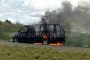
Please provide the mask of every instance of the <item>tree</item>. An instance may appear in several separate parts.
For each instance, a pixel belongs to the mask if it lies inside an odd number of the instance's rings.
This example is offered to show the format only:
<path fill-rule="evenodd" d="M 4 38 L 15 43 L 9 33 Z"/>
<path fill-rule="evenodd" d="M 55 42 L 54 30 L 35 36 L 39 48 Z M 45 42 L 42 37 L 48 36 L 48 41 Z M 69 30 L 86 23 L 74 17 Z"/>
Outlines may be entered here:
<path fill-rule="evenodd" d="M 11 21 L 7 20 L 5 20 L 5 23 L 7 23 L 11 24 Z"/>
<path fill-rule="evenodd" d="M 2 21 L 0 19 L 0 24 L 2 24 Z"/>

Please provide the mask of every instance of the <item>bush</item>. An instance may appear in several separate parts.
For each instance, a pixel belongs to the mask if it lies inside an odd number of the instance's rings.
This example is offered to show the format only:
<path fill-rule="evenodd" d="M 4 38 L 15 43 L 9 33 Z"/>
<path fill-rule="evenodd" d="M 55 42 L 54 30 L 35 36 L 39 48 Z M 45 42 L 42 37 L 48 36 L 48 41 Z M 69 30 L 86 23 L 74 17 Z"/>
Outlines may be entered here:
<path fill-rule="evenodd" d="M 82 47 L 90 47 L 90 34 L 81 33 L 80 32 L 78 37 L 68 37 L 67 36 L 65 45 L 67 46 L 71 46 Z"/>

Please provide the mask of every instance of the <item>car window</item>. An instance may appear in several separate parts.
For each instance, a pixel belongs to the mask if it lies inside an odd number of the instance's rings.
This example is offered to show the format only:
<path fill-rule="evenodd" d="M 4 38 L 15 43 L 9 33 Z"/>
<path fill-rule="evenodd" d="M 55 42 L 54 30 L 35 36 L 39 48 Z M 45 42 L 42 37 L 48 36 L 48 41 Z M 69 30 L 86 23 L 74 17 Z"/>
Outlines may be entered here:
<path fill-rule="evenodd" d="M 22 27 L 24 28 L 21 28 L 20 32 L 26 32 L 27 31 L 27 27 Z"/>

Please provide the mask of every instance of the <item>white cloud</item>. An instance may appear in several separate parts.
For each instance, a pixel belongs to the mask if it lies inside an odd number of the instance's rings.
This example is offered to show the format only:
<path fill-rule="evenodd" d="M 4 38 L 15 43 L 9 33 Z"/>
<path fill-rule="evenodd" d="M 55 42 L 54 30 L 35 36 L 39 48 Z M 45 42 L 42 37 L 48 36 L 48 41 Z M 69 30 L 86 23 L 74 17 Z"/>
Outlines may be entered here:
<path fill-rule="evenodd" d="M 28 0 L 27 6 L 28 5 L 30 5 L 34 7 L 35 8 L 42 10 L 45 9 L 43 10 L 48 9 L 54 9 L 60 7 L 60 0 Z"/>
<path fill-rule="evenodd" d="M 39 21 L 41 16 L 45 14 L 44 13 L 47 9 L 52 10 L 53 10 L 60 7 L 61 5 L 60 6 L 60 1 L 64 1 L 62 0 L 0 0 L 0 20 L 5 21 L 7 19 L 8 19 L 14 23 L 18 21 L 19 22 L 25 24 L 30 24 L 35 23 Z M 73 0 L 74 2 L 77 0 Z"/>

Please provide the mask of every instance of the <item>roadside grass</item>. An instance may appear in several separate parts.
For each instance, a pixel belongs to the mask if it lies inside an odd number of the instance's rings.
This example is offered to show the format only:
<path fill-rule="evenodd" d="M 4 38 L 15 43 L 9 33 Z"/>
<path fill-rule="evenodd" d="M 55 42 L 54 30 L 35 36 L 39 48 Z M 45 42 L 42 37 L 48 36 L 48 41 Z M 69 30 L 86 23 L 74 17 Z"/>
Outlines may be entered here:
<path fill-rule="evenodd" d="M 90 34 L 83 33 L 79 33 L 79 36 L 75 37 L 66 38 L 65 46 L 66 45 L 67 46 L 80 47 L 85 47 L 90 48 Z M 77 33 L 76 35 L 78 35 Z"/>
<path fill-rule="evenodd" d="M 11 32 L 6 32 L 4 33 L 0 33 L 0 40 L 5 40 L 9 41 L 11 37 L 10 38 Z"/>
<path fill-rule="evenodd" d="M 9 41 L 11 37 L 10 38 L 11 33 L 16 32 L 24 25 L 16 24 L 11 23 L 13 24 L 11 24 L 3 22 L 1 23 L 0 24 L 0 40 L 8 40 Z"/>
<path fill-rule="evenodd" d="M 41 46 L 42 47 L 35 47 L 31 46 L 33 47 L 29 46 L 24 46 L 10 45 L 0 45 L 0 60 L 90 60 L 90 51 L 88 50 L 84 50 L 84 48 L 78 51 L 76 48 L 76 50 L 72 50 L 72 47 L 71 49 L 70 47 L 71 50 L 69 50 L 66 48 L 67 49 L 62 49 L 58 50 L 45 47 Z"/>

